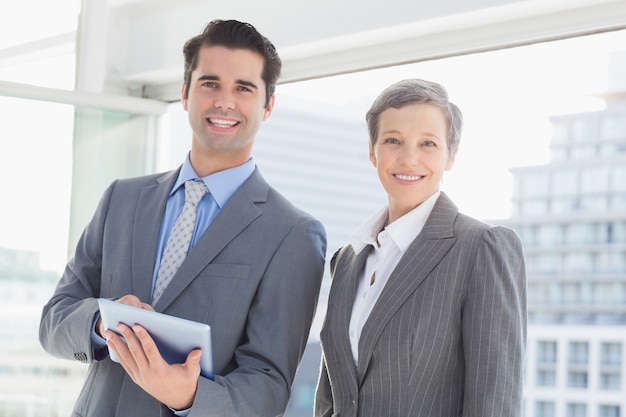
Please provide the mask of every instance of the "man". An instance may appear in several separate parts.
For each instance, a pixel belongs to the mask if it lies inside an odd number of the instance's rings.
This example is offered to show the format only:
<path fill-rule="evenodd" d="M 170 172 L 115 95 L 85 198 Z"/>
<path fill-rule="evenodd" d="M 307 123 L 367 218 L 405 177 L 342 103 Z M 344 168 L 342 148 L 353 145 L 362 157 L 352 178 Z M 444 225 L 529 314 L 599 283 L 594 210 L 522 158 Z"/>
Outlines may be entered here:
<path fill-rule="evenodd" d="M 184 46 L 185 74 L 181 97 L 193 131 L 191 150 L 181 168 L 168 173 L 115 181 L 105 192 L 93 218 L 87 226 L 51 300 L 44 306 L 40 328 L 40 342 L 50 354 L 91 363 L 86 380 L 73 414 L 77 416 L 274 416 L 284 413 L 293 379 L 308 337 L 323 274 L 326 237 L 321 223 L 293 206 L 265 182 L 250 155 L 259 125 L 269 117 L 274 105 L 274 89 L 282 65 L 273 45 L 250 25 L 235 21 L 214 21 Z M 110 329 L 105 331 L 100 320 L 97 301 L 100 297 L 210 324 L 213 338 L 214 381 L 200 375 L 200 350 L 191 351 L 184 364 L 166 364 L 148 333 L 140 326 L 118 326 L 128 345 Z M 204 183 L 208 189 L 197 204 L 197 215 L 188 253 L 168 283 L 161 281 L 161 264 L 168 264 L 168 240 L 184 203 L 188 180 Z M 108 348 L 117 354 L 120 364 L 109 359 Z"/>

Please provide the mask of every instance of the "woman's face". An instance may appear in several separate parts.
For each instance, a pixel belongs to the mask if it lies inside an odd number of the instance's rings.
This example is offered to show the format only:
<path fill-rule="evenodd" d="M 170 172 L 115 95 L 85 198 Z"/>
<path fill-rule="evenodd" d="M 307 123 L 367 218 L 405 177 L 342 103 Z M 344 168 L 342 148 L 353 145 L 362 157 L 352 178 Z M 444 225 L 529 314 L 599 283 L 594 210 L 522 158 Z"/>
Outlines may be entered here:
<path fill-rule="evenodd" d="M 387 193 L 389 202 L 389 224 L 419 205 L 439 190 L 444 171 L 450 170 L 454 162 L 454 154 L 451 158 L 447 143 L 447 122 L 442 110 L 431 104 L 418 103 L 406 105 L 400 108 L 390 108 L 381 113 L 376 141 L 370 152 L 370 160 L 376 169 L 382 185 Z"/>

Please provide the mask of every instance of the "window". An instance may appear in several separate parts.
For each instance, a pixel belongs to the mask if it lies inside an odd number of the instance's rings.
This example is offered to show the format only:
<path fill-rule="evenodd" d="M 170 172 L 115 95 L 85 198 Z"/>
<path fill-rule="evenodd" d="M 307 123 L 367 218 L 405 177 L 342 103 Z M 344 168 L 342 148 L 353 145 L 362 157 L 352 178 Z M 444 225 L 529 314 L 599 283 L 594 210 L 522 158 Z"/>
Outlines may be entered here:
<path fill-rule="evenodd" d="M 619 406 L 615 405 L 600 405 L 599 408 L 599 412 L 598 416 L 601 417 L 621 417 L 620 408 Z"/>
<path fill-rule="evenodd" d="M 568 371 L 568 381 L 567 386 L 573 388 L 587 388 L 587 372 L 581 371 Z"/>
<path fill-rule="evenodd" d="M 570 342 L 568 346 L 569 346 L 568 355 L 568 363 L 578 365 L 584 365 L 588 364 L 588 350 L 589 346 L 587 342 Z"/>
<path fill-rule="evenodd" d="M 535 417 L 555 417 L 555 403 L 550 401 L 537 401 L 535 404 Z"/>
<path fill-rule="evenodd" d="M 602 342 L 601 345 L 600 356 L 600 360 L 602 365 L 611 365 L 620 366 L 622 363 L 622 344 L 618 342 Z"/>
<path fill-rule="evenodd" d="M 541 370 L 537 370 L 536 381 L 537 386 L 546 387 L 556 387 L 556 372 L 552 370 Z"/>
<path fill-rule="evenodd" d="M 552 174 L 551 189 L 552 193 L 557 196 L 566 195 L 571 195 L 577 193 L 578 189 L 578 172 L 574 170 L 560 170 L 562 171 L 557 171 Z"/>
<path fill-rule="evenodd" d="M 578 245 L 590 242 L 593 238 L 593 225 L 586 223 L 572 223 L 567 226 L 566 231 L 566 235 L 565 240 L 568 245 Z"/>
<path fill-rule="evenodd" d="M 614 166 L 612 170 L 610 178 L 610 186 L 611 190 L 618 191 L 626 191 L 626 166 Z"/>
<path fill-rule="evenodd" d="M 556 364 L 557 360 L 557 343 L 554 341 L 539 341 L 537 345 L 537 360 L 538 364 Z"/>
<path fill-rule="evenodd" d="M 618 372 L 600 372 L 600 388 L 606 390 L 621 390 L 621 374 Z"/>
<path fill-rule="evenodd" d="M 603 141 L 613 141 L 623 139 L 626 131 L 626 122 L 620 114 L 608 114 L 600 120 L 600 134 Z"/>
<path fill-rule="evenodd" d="M 600 167 L 584 168 L 581 174 L 581 193 L 594 193 L 607 191 L 609 187 L 609 168 L 605 166 Z"/>
<path fill-rule="evenodd" d="M 586 251 L 572 251 L 567 253 L 564 257 L 564 272 L 570 274 L 590 274 L 593 270 L 593 253 Z"/>
<path fill-rule="evenodd" d="M 587 415 L 587 408 L 586 404 L 582 403 L 567 403 L 566 410 L 566 417 L 586 417 Z"/>
<path fill-rule="evenodd" d="M 460 153 L 443 186 L 463 212 L 484 219 L 506 219 L 510 213 L 510 167 L 549 163 L 550 157 L 562 160 L 574 153 L 578 158 L 597 153 L 600 146 L 624 136 L 624 121 L 616 119 L 602 122 L 597 127 L 588 121 L 556 123 L 553 128 L 554 144 L 562 144 L 550 153 L 550 117 L 556 114 L 583 112 L 602 109 L 604 104 L 587 93 L 602 91 L 606 83 L 606 49 L 611 45 L 624 46 L 624 35 L 609 34 L 427 61 L 416 64 L 278 86 L 279 105 L 286 96 L 322 99 L 338 103 L 348 102 L 362 124 L 364 109 L 383 86 L 409 75 L 443 82 L 465 114 L 466 122 Z M 85 118 L 77 122 L 87 130 L 103 136 L 103 130 L 110 130 L 108 140 L 129 141 L 132 150 L 141 152 L 141 147 L 123 135 L 117 135 L 117 126 L 124 123 L 128 115 L 108 114 L 101 117 L 109 123 L 85 125 L 90 112 L 62 105 L 2 98 L 0 106 L 7 109 L 0 130 L 5 139 L 0 145 L 0 167 L 5 195 L 17 195 L 7 162 L 19 161 L 20 166 L 37 165 L 38 178 L 46 186 L 38 187 L 44 201 L 53 203 L 60 211 L 39 210 L 34 217 L 38 223 L 28 240 L 10 239 L 16 225 L 24 225 L 24 216 L 32 209 L 16 210 L 5 206 L 0 221 L 0 310 L 0 321 L 27 322 L 9 333 L 0 333 L 0 414 L 41 416 L 54 405 L 56 415 L 68 415 L 75 394 L 80 388 L 85 367 L 81 364 L 38 355 L 36 363 L 19 355 L 29 350 L 38 351 L 36 332 L 39 311 L 66 260 L 70 223 L 81 229 L 84 218 L 69 217 L 70 190 L 72 185 L 71 166 L 72 140 L 75 110 Z M 538 175 L 523 185 L 524 192 L 537 198 L 519 202 L 520 213 L 539 216 L 546 227 L 545 236 L 552 234 L 552 245 L 564 245 L 563 228 L 548 223 L 571 208 L 605 210 L 602 202 L 579 199 L 579 168 L 556 174 L 544 182 Z M 67 56 L 51 62 L 38 62 L 34 69 L 12 71 L 0 66 L 0 81 L 44 82 L 57 88 L 73 89 L 74 56 Z M 530 303 L 543 302 L 547 308 L 530 314 L 553 322 L 563 315 L 548 297 L 561 291 L 561 279 L 535 286 L 545 299 L 529 299 Z M 329 233 L 329 251 L 345 242 L 353 230 L 335 212 L 324 219 Z M 335 187 L 351 218 L 358 222 L 370 214 L 354 196 L 340 193 L 344 184 L 335 177 L 317 179 Z M 536 250 L 538 271 L 553 274 L 561 271 L 563 254 Z M 537 360 L 542 363 L 557 364 L 557 341 L 539 343 Z M 53 24 L 72 22 L 54 34 L 75 28 L 76 13 L 72 11 L 58 18 L 38 7 L 40 14 Z M 568 277 L 582 271 L 595 271 L 596 257 L 579 261 L 567 259 Z M 537 401 L 528 400 L 529 412 L 537 411 L 537 416 L 555 416 L 555 401 Z M 609 183 L 612 190 L 626 191 L 626 166 L 611 169 Z M 118 163 L 134 165 L 121 148 L 109 152 L 102 162 L 106 171 Z M 615 242 L 626 242 L 626 223 L 617 221 L 610 235 Z M 312 401 L 311 386 L 294 390 L 297 403 L 305 406 Z M 587 286 L 566 290 L 568 300 L 585 299 Z M 555 371 L 545 368 L 536 379 L 547 385 L 555 383 Z M 609 210 L 626 208 L 626 199 L 615 194 Z M 5 315 L 3 311 L 17 307 L 31 310 L 18 320 L 14 314 Z M 615 284 L 617 301 L 626 302 L 626 285 Z M 25 160 L 33 148 L 48 158 L 35 161 Z M 607 405 L 606 416 L 612 417 L 620 413 L 619 406 Z M 302 178 L 283 174 L 293 183 L 280 189 L 287 192 Z M 593 180 L 581 178 L 580 188 L 592 190 Z M 615 143 L 602 152 L 614 154 L 624 144 Z M 372 189 L 378 184 L 373 175 L 364 180 Z M 27 405 L 16 392 L 38 400 Z M 363 163 L 367 164 L 366 138 L 362 143 Z M 80 211 L 79 217 L 92 215 L 86 204 Z M 23 114 L 37 114 L 37 123 L 23 118 Z M 58 2 L 42 1 L 44 5 L 58 10 Z M 25 33 L 30 35 L 26 21 L 32 19 L 19 19 Z M 619 261 L 611 261 L 611 265 L 624 265 L 624 253 Z M 518 65 L 518 62 L 539 62 L 543 65 Z M 14 36 L 2 36 L 0 42 L 12 41 Z M 485 164 L 484 155 L 498 155 Z M 95 158 L 81 161 L 87 164 L 98 164 Z M 30 2 L 10 2 L 13 8 Z M 335 111 L 342 117 L 352 117 L 346 112 Z M 338 166 L 346 161 L 340 159 L 330 166 Z M 569 149 L 570 141 L 582 146 Z M 574 383 L 584 378 L 572 375 Z M 607 385 L 613 384 L 612 377 L 607 376 Z M 146 122 L 138 117 L 135 126 Z M 468 188 L 468 177 L 475 186 Z M 325 107 L 316 103 L 311 109 Z M 472 82 L 468 82 L 467 74 L 472 74 Z M 77 10 L 81 0 L 74 0 Z M 77 194 L 84 198 L 84 188 Z M 592 145 L 599 137 L 603 142 Z M 606 288 L 597 292 L 606 295 Z M 286 173 L 293 174 L 299 166 Z"/>

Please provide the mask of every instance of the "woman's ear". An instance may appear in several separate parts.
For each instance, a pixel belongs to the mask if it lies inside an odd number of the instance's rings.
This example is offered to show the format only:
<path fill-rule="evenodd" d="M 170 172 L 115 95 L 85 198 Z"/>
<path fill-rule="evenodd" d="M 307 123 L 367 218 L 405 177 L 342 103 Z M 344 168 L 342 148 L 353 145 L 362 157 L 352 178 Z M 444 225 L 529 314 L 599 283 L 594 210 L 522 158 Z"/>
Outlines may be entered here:
<path fill-rule="evenodd" d="M 445 170 L 447 171 L 451 170 L 454 164 L 458 149 L 458 145 L 451 155 L 449 155 L 448 160 L 446 164 Z"/>
<path fill-rule="evenodd" d="M 374 167 L 378 167 L 377 166 L 376 156 L 374 152 L 370 147 L 369 156 L 369 158 L 371 162 Z"/>

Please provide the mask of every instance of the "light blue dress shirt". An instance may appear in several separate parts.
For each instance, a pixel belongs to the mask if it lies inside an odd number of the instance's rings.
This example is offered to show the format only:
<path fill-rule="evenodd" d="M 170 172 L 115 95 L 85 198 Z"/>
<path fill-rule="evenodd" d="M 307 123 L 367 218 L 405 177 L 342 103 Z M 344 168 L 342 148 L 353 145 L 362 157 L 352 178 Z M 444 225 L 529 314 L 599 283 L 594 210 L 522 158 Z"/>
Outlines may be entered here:
<path fill-rule="evenodd" d="M 154 290 L 157 274 L 168 237 L 177 218 L 183 209 L 185 197 L 184 183 L 188 180 L 203 180 L 209 191 L 200 201 L 197 208 L 196 224 L 192 236 L 189 249 L 190 251 L 215 217 L 221 210 L 230 198 L 251 174 L 255 168 L 255 164 L 252 158 L 242 165 L 215 173 L 200 179 L 193 168 L 187 155 L 176 181 L 169 195 L 161 225 L 153 275 L 152 290 Z"/>

